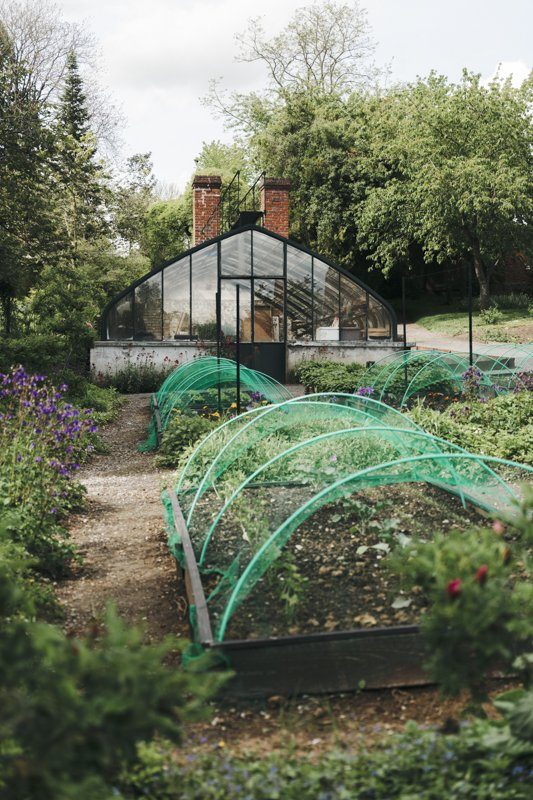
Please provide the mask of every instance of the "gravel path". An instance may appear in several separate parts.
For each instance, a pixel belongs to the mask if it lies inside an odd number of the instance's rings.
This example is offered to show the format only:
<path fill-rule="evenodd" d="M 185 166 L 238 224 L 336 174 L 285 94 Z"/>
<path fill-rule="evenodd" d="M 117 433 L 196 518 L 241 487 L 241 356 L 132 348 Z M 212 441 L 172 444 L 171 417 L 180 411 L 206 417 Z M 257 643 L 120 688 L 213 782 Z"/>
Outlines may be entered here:
<path fill-rule="evenodd" d="M 83 564 L 76 571 L 72 578 L 57 585 L 57 593 L 67 612 L 65 627 L 70 632 L 81 633 L 100 615 L 108 602 L 112 601 L 122 616 L 131 623 L 140 623 L 146 630 L 147 640 L 158 640 L 168 633 L 186 633 L 184 601 L 178 593 L 175 564 L 167 549 L 160 493 L 162 487 L 173 473 L 155 468 L 153 454 L 138 452 L 137 445 L 144 438 L 149 418 L 148 395 L 132 395 L 127 397 L 118 418 L 101 433 L 108 452 L 96 456 L 80 471 L 80 479 L 87 489 L 87 501 L 85 511 L 71 518 L 70 533 L 83 558 Z"/>

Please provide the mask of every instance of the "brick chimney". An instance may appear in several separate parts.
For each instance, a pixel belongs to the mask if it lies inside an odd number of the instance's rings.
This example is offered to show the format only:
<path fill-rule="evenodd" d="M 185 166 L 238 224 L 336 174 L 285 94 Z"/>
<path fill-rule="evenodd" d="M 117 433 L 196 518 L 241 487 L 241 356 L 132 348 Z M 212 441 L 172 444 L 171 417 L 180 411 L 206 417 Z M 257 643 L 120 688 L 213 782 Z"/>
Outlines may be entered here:
<path fill-rule="evenodd" d="M 290 179 L 280 178 L 273 178 L 265 177 L 261 185 L 261 210 L 264 214 L 262 223 L 265 228 L 282 236 L 288 238 L 289 234 L 289 195 L 291 184 Z"/>
<path fill-rule="evenodd" d="M 198 245 L 219 235 L 220 231 L 220 198 L 222 181 L 220 176 L 195 175 L 192 185 L 193 191 L 193 246 Z"/>

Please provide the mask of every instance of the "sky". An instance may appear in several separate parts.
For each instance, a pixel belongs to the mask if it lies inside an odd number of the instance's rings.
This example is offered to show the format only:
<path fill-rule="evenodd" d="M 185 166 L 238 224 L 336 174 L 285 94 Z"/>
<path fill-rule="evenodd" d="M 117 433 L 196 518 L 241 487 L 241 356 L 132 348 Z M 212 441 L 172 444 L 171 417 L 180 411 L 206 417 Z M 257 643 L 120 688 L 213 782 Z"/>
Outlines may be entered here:
<path fill-rule="evenodd" d="M 262 16 L 265 30 L 271 35 L 281 31 L 306 0 L 272 0 L 256 5 L 246 0 L 58 0 L 66 20 L 85 24 L 94 34 L 99 44 L 100 79 L 125 117 L 121 132 L 123 155 L 151 151 L 157 179 L 183 188 L 194 172 L 194 160 L 205 140 L 231 141 L 231 135 L 201 102 L 212 78 L 220 78 L 227 89 L 244 92 L 264 87 L 267 77 L 260 65 L 237 63 L 235 34 L 244 31 L 251 16 Z M 502 75 L 513 74 L 515 83 L 520 83 L 532 66 L 533 2 L 527 0 L 369 0 L 363 2 L 377 47 L 376 64 L 390 66 L 392 81 L 409 81 L 428 74 L 431 68 L 456 80 L 465 66 L 489 80 L 499 67 Z"/>

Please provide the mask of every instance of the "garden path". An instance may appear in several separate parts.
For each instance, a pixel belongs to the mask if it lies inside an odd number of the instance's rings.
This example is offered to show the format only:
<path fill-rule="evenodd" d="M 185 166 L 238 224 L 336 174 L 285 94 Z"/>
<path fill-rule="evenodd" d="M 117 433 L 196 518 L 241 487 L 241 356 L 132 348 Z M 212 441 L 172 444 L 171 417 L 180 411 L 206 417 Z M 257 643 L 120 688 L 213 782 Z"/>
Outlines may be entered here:
<path fill-rule="evenodd" d="M 85 511 L 70 517 L 70 533 L 83 558 L 83 563 L 71 578 L 57 585 L 57 594 L 66 611 L 65 629 L 76 634 L 87 629 L 102 612 L 109 601 L 114 602 L 119 612 L 128 622 L 141 624 L 145 628 L 148 640 L 158 640 L 168 633 L 185 633 L 186 628 L 183 602 L 176 591 L 175 563 L 167 549 L 160 497 L 160 489 L 173 473 L 155 467 L 153 453 L 139 453 L 136 447 L 145 434 L 150 415 L 148 395 L 127 395 L 117 419 L 101 431 L 107 452 L 96 455 L 80 471 L 79 478 L 88 491 Z"/>
<path fill-rule="evenodd" d="M 407 340 L 411 343 L 416 343 L 416 347 L 427 349 L 436 349 L 450 351 L 458 353 L 465 354 L 469 352 L 469 345 L 467 334 L 449 335 L 430 330 L 416 323 L 409 323 L 407 326 Z M 489 354 L 497 357 L 501 355 L 509 353 L 510 343 L 483 343 L 474 339 L 473 344 L 474 353 Z M 401 323 L 398 328 L 399 335 L 402 335 Z"/>

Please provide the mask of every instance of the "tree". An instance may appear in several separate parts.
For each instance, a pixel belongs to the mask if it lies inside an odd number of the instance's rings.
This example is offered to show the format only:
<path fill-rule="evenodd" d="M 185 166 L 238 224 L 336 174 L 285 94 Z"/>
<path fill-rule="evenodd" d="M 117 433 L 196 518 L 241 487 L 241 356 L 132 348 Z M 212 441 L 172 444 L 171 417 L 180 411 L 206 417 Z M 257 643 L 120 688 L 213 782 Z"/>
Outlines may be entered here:
<path fill-rule="evenodd" d="M 4 26 L 0 24 L 0 295 L 5 331 L 9 335 L 11 331 L 13 301 L 26 293 L 34 283 L 47 258 L 52 257 L 56 249 L 55 232 L 53 220 L 54 208 L 53 197 L 50 191 L 50 152 L 53 146 L 50 131 L 42 117 L 41 106 L 38 95 L 28 80 L 26 67 L 17 60 L 15 48 Z"/>
<path fill-rule="evenodd" d="M 156 182 L 153 172 L 151 153 L 147 152 L 132 155 L 126 162 L 126 177 L 117 187 L 114 194 L 114 226 L 119 237 L 127 243 L 131 254 L 133 248 L 144 248 L 144 231 L 147 213 L 150 205 L 154 203 Z"/>
<path fill-rule="evenodd" d="M 210 142 L 204 141 L 199 155 L 195 160 L 196 172 L 200 174 L 215 174 L 221 176 L 223 184 L 227 184 L 239 170 L 241 174 L 241 180 L 245 183 L 250 180 L 252 173 L 246 151 L 239 143 L 225 144 L 216 139 Z"/>
<path fill-rule="evenodd" d="M 239 60 L 247 62 L 261 62 L 267 68 L 272 88 L 278 91 L 306 92 L 315 91 L 325 94 L 345 95 L 370 83 L 376 76 L 376 71 L 371 61 L 375 49 L 365 11 L 358 3 L 326 2 L 317 3 L 298 9 L 286 29 L 271 39 L 266 38 L 259 18 L 252 19 L 246 32 L 236 37 L 242 46 Z"/>
<path fill-rule="evenodd" d="M 144 233 L 144 252 L 154 268 L 176 256 L 191 246 L 191 223 L 192 213 L 188 200 L 192 197 L 189 193 L 176 200 L 162 201 L 152 205 L 146 215 Z"/>
<path fill-rule="evenodd" d="M 383 98 L 379 111 L 379 123 L 373 126 L 369 170 L 382 176 L 381 182 L 369 189 L 357 212 L 358 241 L 387 272 L 399 258 L 406 258 L 413 240 L 421 245 L 426 259 L 463 261 L 470 260 L 480 287 L 480 305 L 486 308 L 490 300 L 490 279 L 496 268 L 519 250 L 531 255 L 533 214 L 533 129 L 530 112 L 532 80 L 517 90 L 507 81 L 494 80 L 488 87 L 482 84 L 479 76 L 465 72 L 460 83 L 452 85 L 444 78 L 431 73 L 429 78 Z"/>
<path fill-rule="evenodd" d="M 259 92 L 227 94 L 219 89 L 219 81 L 213 80 L 204 102 L 217 115 L 222 117 L 229 128 L 236 130 L 245 143 L 252 134 L 258 134 L 268 121 L 269 117 L 285 104 L 287 96 L 302 95 L 333 96 L 345 99 L 352 93 L 369 87 L 378 79 L 380 72 L 371 61 L 375 48 L 364 9 L 358 3 L 324 2 L 314 4 L 298 9 L 288 26 L 276 36 L 270 39 L 266 38 L 259 18 L 250 20 L 247 30 L 236 37 L 241 46 L 239 61 L 263 63 L 267 70 L 269 81 L 265 91 Z"/>
<path fill-rule="evenodd" d="M 68 55 L 63 89 L 60 96 L 57 114 L 56 148 L 59 180 L 61 184 L 61 199 L 63 226 L 71 256 L 75 254 L 81 239 L 104 235 L 107 229 L 104 201 L 105 193 L 103 163 L 98 163 L 96 155 L 96 140 L 90 128 L 90 118 L 82 80 L 79 73 L 77 56 L 72 50 Z"/>

